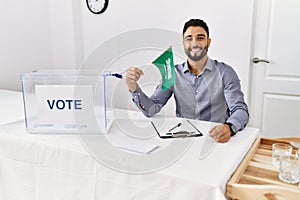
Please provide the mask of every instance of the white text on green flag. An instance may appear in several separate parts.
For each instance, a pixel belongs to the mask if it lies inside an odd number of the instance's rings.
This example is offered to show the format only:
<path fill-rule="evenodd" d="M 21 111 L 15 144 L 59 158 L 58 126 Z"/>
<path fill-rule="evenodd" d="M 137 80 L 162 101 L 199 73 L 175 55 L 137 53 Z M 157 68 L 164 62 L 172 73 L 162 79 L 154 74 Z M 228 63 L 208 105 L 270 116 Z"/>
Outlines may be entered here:
<path fill-rule="evenodd" d="M 164 91 L 166 90 L 174 84 L 175 84 L 176 80 L 176 76 L 174 67 L 174 63 L 173 56 L 172 47 L 169 48 L 155 60 L 152 62 L 160 71 L 162 78 L 162 90 Z"/>

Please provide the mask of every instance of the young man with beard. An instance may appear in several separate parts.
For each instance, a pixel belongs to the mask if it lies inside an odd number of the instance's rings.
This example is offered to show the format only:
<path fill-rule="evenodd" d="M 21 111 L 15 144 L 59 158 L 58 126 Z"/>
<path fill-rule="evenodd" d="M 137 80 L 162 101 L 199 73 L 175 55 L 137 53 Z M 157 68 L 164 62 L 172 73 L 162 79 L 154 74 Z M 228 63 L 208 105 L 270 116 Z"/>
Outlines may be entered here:
<path fill-rule="evenodd" d="M 181 117 L 223 123 L 212 128 L 209 132 L 211 137 L 217 141 L 223 143 L 228 141 L 236 132 L 241 130 L 247 125 L 249 117 L 248 108 L 244 100 L 244 95 L 241 90 L 240 81 L 236 73 L 233 68 L 226 64 L 209 58 L 207 54 L 211 41 L 207 24 L 203 20 L 197 19 L 192 19 L 185 23 L 183 30 L 183 45 L 185 52 L 188 57 L 187 61 L 181 64 L 175 65 L 176 77 L 176 83 L 165 91 L 162 91 L 162 84 L 158 85 L 154 93 L 150 98 L 143 93 L 137 82 L 143 74 L 142 70 L 136 67 L 131 67 L 127 70 L 126 77 L 126 83 L 132 95 L 133 100 L 136 105 L 147 117 L 151 117 L 160 111 L 172 95 L 174 95 L 176 106 L 176 116 Z"/>

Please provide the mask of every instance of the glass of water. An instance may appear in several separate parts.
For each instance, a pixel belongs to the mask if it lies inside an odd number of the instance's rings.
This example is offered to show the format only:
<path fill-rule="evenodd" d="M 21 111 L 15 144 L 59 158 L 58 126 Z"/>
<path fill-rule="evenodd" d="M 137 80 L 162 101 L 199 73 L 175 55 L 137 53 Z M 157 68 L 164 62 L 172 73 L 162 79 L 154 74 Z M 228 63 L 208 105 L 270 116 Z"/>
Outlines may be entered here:
<path fill-rule="evenodd" d="M 284 182 L 292 184 L 295 184 L 299 182 L 300 162 L 299 160 L 291 159 L 281 159 L 280 162 L 279 179 Z"/>
<path fill-rule="evenodd" d="M 284 143 L 274 143 L 272 146 L 272 164 L 277 167 L 279 168 L 280 164 L 280 159 L 289 160 L 292 152 L 292 146 Z"/>

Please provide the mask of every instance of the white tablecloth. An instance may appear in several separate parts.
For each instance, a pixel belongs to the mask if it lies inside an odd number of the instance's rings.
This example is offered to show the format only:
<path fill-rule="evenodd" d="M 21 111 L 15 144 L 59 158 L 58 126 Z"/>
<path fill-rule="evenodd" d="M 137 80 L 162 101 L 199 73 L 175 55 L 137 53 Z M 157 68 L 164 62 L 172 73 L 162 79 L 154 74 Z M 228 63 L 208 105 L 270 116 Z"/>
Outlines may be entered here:
<path fill-rule="evenodd" d="M 97 159 L 96 153 L 90 152 L 91 148 L 85 148 L 86 144 L 82 144 L 83 140 L 77 134 L 26 134 L 24 127 L 21 93 L 8 91 L 0 90 L 1 115 L 0 128 L 0 200 L 49 200 L 61 200 L 128 199 L 147 200 L 158 199 L 171 200 L 187 199 L 191 200 L 196 199 L 219 200 L 224 199 L 225 187 L 228 180 L 256 138 L 260 134 L 258 129 L 248 127 L 224 144 L 217 144 L 211 153 L 205 159 L 199 159 L 199 153 L 206 137 L 192 138 L 186 138 L 193 141 L 183 155 L 170 164 L 159 170 L 142 173 L 123 172 L 108 166 Z M 157 141 L 161 147 L 144 156 L 150 156 L 160 151 L 169 141 L 164 140 L 154 137 L 153 142 Z M 199 122 L 198 126 L 205 135 L 212 124 L 208 122 Z M 126 160 L 112 156 L 110 159 L 116 162 L 128 164 Z M 121 132 L 116 125 L 112 130 L 112 138 Z M 6 118 L 8 112 L 11 119 Z M 122 143 L 122 138 L 117 142 Z"/>

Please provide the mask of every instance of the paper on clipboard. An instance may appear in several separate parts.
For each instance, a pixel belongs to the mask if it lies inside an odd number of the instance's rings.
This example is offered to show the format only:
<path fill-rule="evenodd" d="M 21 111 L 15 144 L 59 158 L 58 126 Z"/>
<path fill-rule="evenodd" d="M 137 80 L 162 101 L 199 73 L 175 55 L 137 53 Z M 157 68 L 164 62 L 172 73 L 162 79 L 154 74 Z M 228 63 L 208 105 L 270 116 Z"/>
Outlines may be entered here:
<path fill-rule="evenodd" d="M 170 125 L 171 128 L 160 133 L 158 129 L 154 123 L 153 122 L 153 121 L 150 122 L 152 126 L 157 134 L 161 139 L 183 138 L 192 137 L 198 137 L 203 136 L 203 135 L 200 130 L 198 130 L 196 126 L 195 126 L 188 120 L 182 120 L 180 123 L 176 122 L 174 127 L 174 123 L 171 127 Z M 180 129 L 176 131 L 173 130 L 176 129 Z"/>

